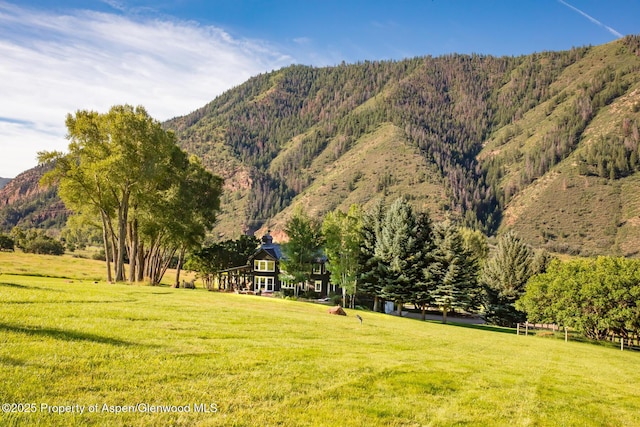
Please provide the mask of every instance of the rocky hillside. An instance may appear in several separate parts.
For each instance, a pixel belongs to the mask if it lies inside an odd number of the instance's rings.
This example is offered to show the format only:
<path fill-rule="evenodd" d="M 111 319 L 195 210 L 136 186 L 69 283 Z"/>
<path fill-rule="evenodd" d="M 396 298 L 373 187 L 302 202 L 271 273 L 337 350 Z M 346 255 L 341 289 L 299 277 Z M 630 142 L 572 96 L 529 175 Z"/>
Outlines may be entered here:
<path fill-rule="evenodd" d="M 39 180 L 48 169 L 42 166 L 25 171 L 7 183 L 4 187 L 0 188 L 0 228 L 7 233 L 13 226 L 47 228 L 61 228 L 65 223 L 69 213 L 58 197 L 55 188 L 44 188 L 39 185 Z"/>
<path fill-rule="evenodd" d="M 421 209 L 429 209 L 435 217 L 451 217 L 492 234 L 511 227 L 534 245 L 576 254 L 610 253 L 632 255 L 640 251 L 640 198 L 636 199 L 639 163 L 640 85 L 640 37 L 630 36 L 607 45 L 513 57 L 462 55 L 416 58 L 400 61 L 368 62 L 324 68 L 293 66 L 258 76 L 216 98 L 201 109 L 166 122 L 166 127 L 175 131 L 183 148 L 201 157 L 209 169 L 225 178 L 224 211 L 214 233 L 225 238 L 270 227 L 277 236 L 293 207 L 303 205 L 313 216 L 354 203 L 366 204 L 379 197 L 407 196 Z"/>

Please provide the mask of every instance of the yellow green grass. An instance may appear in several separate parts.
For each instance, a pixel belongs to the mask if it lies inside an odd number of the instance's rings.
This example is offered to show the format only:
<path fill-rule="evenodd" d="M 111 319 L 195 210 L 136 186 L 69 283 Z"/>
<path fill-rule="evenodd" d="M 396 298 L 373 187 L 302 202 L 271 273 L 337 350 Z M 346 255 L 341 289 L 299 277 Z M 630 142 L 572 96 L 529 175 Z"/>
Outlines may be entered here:
<path fill-rule="evenodd" d="M 106 281 L 106 265 L 103 261 L 80 258 L 72 254 L 66 254 L 61 256 L 30 254 L 17 251 L 15 252 L 0 252 L 0 274 L 20 275 L 62 278 L 72 280 Z M 175 280 L 176 269 L 168 269 L 162 281 L 163 284 L 172 284 Z M 181 271 L 181 279 L 190 280 L 196 277 L 192 273 Z"/>
<path fill-rule="evenodd" d="M 151 425 L 224 425 L 253 426 L 262 425 L 401 426 L 498 425 L 523 426 L 561 425 L 600 426 L 639 425 L 640 354 L 587 344 L 516 335 L 505 329 L 482 329 L 426 322 L 358 311 L 364 320 L 361 326 L 352 310 L 347 317 L 328 315 L 326 306 L 270 298 L 159 287 L 96 284 L 91 281 L 4 274 L 0 278 L 0 403 L 36 405 L 33 413 L 0 412 L 0 425 Z M 187 413 L 103 413 L 104 406 L 137 406 L 138 410 L 170 404 L 191 410 Z M 85 413 L 54 414 L 44 406 L 84 405 Z"/>

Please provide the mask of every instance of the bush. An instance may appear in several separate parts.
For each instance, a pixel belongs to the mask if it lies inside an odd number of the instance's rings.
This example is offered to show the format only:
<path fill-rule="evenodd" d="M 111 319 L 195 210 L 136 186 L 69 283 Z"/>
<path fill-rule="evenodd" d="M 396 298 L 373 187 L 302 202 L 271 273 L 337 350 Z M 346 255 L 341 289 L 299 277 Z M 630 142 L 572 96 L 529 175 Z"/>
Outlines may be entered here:
<path fill-rule="evenodd" d="M 6 250 L 13 251 L 15 247 L 15 243 L 13 239 L 9 236 L 2 234 L 0 234 L 0 250 Z"/>
<path fill-rule="evenodd" d="M 301 297 L 307 299 L 317 299 L 319 294 L 312 290 L 308 290 L 301 294 Z"/>
<path fill-rule="evenodd" d="M 337 294 L 330 296 L 330 300 L 333 305 L 342 305 L 342 295 L 338 294 Z"/>
<path fill-rule="evenodd" d="M 64 246 L 58 241 L 54 240 L 50 238 L 43 237 L 39 237 L 35 239 L 28 242 L 24 249 L 25 252 L 30 253 L 39 254 L 56 255 L 60 255 L 64 254 Z"/>

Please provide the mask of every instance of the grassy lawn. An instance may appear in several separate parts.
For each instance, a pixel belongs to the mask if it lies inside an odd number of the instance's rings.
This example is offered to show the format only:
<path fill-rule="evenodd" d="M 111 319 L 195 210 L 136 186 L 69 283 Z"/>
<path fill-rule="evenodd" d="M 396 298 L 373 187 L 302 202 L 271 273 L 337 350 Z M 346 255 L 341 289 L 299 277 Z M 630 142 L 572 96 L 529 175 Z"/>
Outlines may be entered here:
<path fill-rule="evenodd" d="M 0 274 L 22 275 L 61 278 L 76 280 L 106 281 L 106 263 L 101 261 L 83 258 L 70 254 L 59 256 L 30 254 L 17 251 L 15 252 L 0 252 Z M 175 279 L 176 269 L 168 269 L 162 281 L 163 284 L 172 284 Z M 182 270 L 180 279 L 191 280 L 196 276 Z"/>
<path fill-rule="evenodd" d="M 364 312 L 361 326 L 352 310 L 347 317 L 327 315 L 325 306 L 270 298 L 161 287 L 110 285 L 80 278 L 74 280 L 7 274 L 6 257 L 0 261 L 0 338 L 0 403 L 35 404 L 35 413 L 0 412 L 0 425 L 133 425 L 137 426 L 176 425 L 300 426 L 305 425 L 357 426 L 540 425 L 621 426 L 640 425 L 640 354 L 587 344 L 535 337 L 518 336 L 506 330 L 445 325 Z M 148 412 L 111 414 L 108 407 L 139 405 Z M 84 405 L 84 413 L 54 413 L 55 406 Z M 159 405 L 177 405 L 191 412 L 150 412 Z"/>

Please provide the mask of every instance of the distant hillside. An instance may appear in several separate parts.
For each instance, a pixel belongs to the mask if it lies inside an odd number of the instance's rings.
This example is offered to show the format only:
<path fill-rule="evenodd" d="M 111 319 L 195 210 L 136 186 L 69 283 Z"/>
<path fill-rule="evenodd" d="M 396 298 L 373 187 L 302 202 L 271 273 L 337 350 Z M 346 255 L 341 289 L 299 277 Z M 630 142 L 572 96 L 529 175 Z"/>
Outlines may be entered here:
<path fill-rule="evenodd" d="M 640 196 L 635 197 L 640 166 L 638 150 L 640 127 L 640 36 L 630 36 L 606 45 L 515 57 L 460 55 L 414 58 L 401 61 L 378 61 L 322 68 L 294 66 L 254 77 L 190 114 L 167 121 L 166 127 L 175 131 L 182 148 L 201 157 L 208 168 L 226 179 L 222 214 L 214 233 L 226 238 L 271 227 L 277 236 L 293 207 L 301 205 L 317 217 L 337 207 L 345 208 L 352 203 L 366 204 L 379 197 L 406 196 L 438 218 L 453 217 L 491 233 L 512 227 L 532 244 L 564 252 L 586 254 L 606 253 L 633 255 L 640 250 Z"/>
<path fill-rule="evenodd" d="M 12 178 L 1 178 L 0 176 L 0 189 L 2 189 L 7 183 L 11 181 Z"/>
<path fill-rule="evenodd" d="M 0 191 L 0 229 L 9 232 L 14 226 L 46 228 L 60 228 L 65 224 L 68 212 L 64 205 L 57 196 L 56 188 L 41 188 L 38 183 L 43 174 L 47 171 L 47 167 L 40 166 L 22 173 L 5 185 Z"/>

